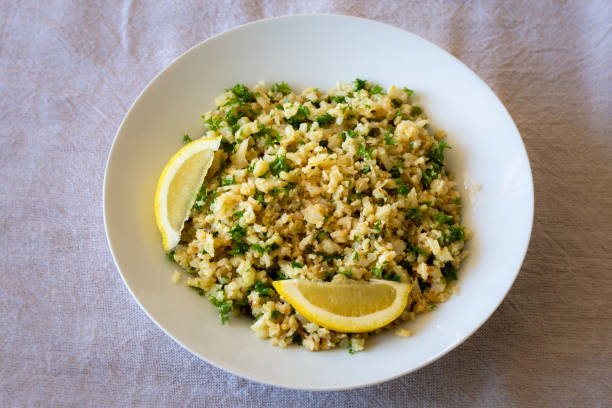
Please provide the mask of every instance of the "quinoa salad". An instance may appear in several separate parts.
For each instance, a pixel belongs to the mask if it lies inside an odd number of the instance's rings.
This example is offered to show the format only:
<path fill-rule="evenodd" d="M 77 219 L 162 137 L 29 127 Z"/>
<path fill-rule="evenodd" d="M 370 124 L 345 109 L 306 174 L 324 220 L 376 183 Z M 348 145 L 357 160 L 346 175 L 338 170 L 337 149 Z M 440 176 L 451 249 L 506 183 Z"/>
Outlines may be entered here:
<path fill-rule="evenodd" d="M 222 324 L 239 313 L 252 317 L 251 328 L 256 336 L 282 347 L 297 343 L 312 351 L 345 347 L 352 353 L 363 350 L 368 333 L 340 333 L 318 326 L 297 313 L 272 287 L 272 281 L 286 279 L 326 281 L 383 279 L 410 283 L 412 288 L 407 306 L 399 318 L 376 333 L 415 318 L 417 314 L 430 311 L 455 292 L 459 266 L 467 254 L 464 244 L 472 233 L 460 223 L 461 198 L 452 173 L 445 167 L 445 132 L 433 130 L 423 109 L 416 102 L 413 90 L 391 86 L 387 90 L 368 81 L 357 79 L 325 92 L 309 87 L 299 94 L 283 82 L 268 87 L 262 82 L 251 88 L 239 83 L 215 99 L 215 109 L 201 116 L 207 128 L 206 137 L 222 137 L 221 147 L 217 152 L 183 230 L 180 243 L 167 256 L 184 270 L 174 275 L 174 282 L 183 281 L 217 307 Z M 408 330 L 397 330 L 397 335 L 409 335 Z"/>

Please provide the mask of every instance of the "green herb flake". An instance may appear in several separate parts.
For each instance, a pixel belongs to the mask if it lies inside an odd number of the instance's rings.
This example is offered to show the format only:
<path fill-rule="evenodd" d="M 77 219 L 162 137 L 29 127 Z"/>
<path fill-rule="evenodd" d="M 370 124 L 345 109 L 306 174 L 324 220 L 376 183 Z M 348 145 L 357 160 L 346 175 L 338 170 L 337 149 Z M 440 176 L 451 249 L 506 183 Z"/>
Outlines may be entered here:
<path fill-rule="evenodd" d="M 451 224 L 454 222 L 454 218 L 451 216 L 443 212 L 437 212 L 433 217 L 433 218 L 437 223 L 438 225 Z"/>
<path fill-rule="evenodd" d="M 227 186 L 232 185 L 236 183 L 235 176 L 232 175 L 231 177 L 229 176 L 223 179 L 221 185 L 223 186 Z"/>
<path fill-rule="evenodd" d="M 417 116 L 423 113 L 422 108 L 416 105 L 413 105 L 411 109 L 411 115 Z"/>
<path fill-rule="evenodd" d="M 348 343 L 348 352 L 350 355 L 354 355 L 355 353 L 355 352 L 352 348 L 352 340 L 353 339 L 349 338 Z"/>
<path fill-rule="evenodd" d="M 384 138 L 386 146 L 387 145 L 395 145 L 397 144 L 397 140 L 395 139 L 391 133 L 387 133 Z"/>
<path fill-rule="evenodd" d="M 284 81 L 280 83 L 274 83 L 270 89 L 273 92 L 281 93 L 284 97 L 285 96 L 292 92 L 290 86 L 286 83 Z"/>
<path fill-rule="evenodd" d="M 341 103 L 346 103 L 346 97 L 344 96 L 340 96 L 330 95 L 329 97 L 329 101 L 332 102 L 334 102 L 338 104 Z"/>
<path fill-rule="evenodd" d="M 323 236 L 328 236 L 330 235 L 329 231 L 328 231 L 324 229 L 319 229 L 321 230 L 317 230 L 314 236 L 315 240 L 320 241 L 320 237 Z"/>
<path fill-rule="evenodd" d="M 200 296 L 204 296 L 204 290 L 202 288 L 195 286 L 187 286 L 190 288 L 196 291 Z"/>
<path fill-rule="evenodd" d="M 291 169 L 290 165 L 287 162 L 285 154 L 280 156 L 277 156 L 270 164 L 270 170 L 274 176 L 278 176 L 279 175 L 281 171 L 289 172 Z"/>
<path fill-rule="evenodd" d="M 441 269 L 441 271 L 447 282 L 450 282 L 458 279 L 457 276 L 457 270 L 451 262 L 447 262 Z"/>
<path fill-rule="evenodd" d="M 303 268 L 304 266 L 304 265 L 294 260 L 292 261 L 291 262 L 291 266 L 297 268 Z"/>
<path fill-rule="evenodd" d="M 210 295 L 209 299 L 212 304 L 218 309 L 221 322 L 223 325 L 229 321 L 229 314 L 233 309 L 233 301 L 220 301 L 216 298 Z"/>
<path fill-rule="evenodd" d="M 411 209 L 406 209 L 405 212 L 407 219 L 409 220 L 413 219 L 419 223 L 421 222 L 422 218 L 422 213 L 420 209 L 418 208 L 409 208 Z"/>
<path fill-rule="evenodd" d="M 231 255 L 241 255 L 245 253 L 249 249 L 249 245 L 244 239 L 246 236 L 246 230 L 243 226 L 242 228 L 237 222 L 233 228 L 229 231 L 231 239 L 234 244 L 233 248 L 229 251 Z"/>
<path fill-rule="evenodd" d="M 288 278 L 277 268 L 276 268 L 268 271 L 267 270 L 267 274 L 273 281 L 278 280 L 284 280 Z"/>
<path fill-rule="evenodd" d="M 383 88 L 379 85 L 376 85 L 372 87 L 370 91 L 370 94 L 374 95 L 377 94 L 383 94 L 384 92 Z"/>
<path fill-rule="evenodd" d="M 192 140 L 189 135 L 190 134 L 184 134 L 182 140 L 184 143 L 188 143 L 192 142 Z"/>
<path fill-rule="evenodd" d="M 255 102 L 255 98 L 254 94 L 250 92 L 248 87 L 242 84 L 236 84 L 234 87 L 226 89 L 226 91 L 230 91 L 234 95 L 235 101 L 239 103 L 244 104 L 252 102 Z"/>
<path fill-rule="evenodd" d="M 366 80 L 356 78 L 353 83 L 354 83 L 354 91 L 359 91 L 366 88 Z"/>
<path fill-rule="evenodd" d="M 174 257 L 175 252 L 176 251 L 172 250 L 167 253 L 166 254 L 167 258 L 172 262 L 176 262 L 176 261 Z"/>
<path fill-rule="evenodd" d="M 367 146 L 365 143 L 361 143 L 358 149 L 358 153 L 362 158 L 370 160 L 371 159 L 371 155 L 373 151 L 373 149 L 372 148 Z"/>
<path fill-rule="evenodd" d="M 335 117 L 328 113 L 325 113 L 325 114 L 321 116 L 316 119 L 316 122 L 318 122 L 320 126 L 324 126 L 332 123 L 336 121 Z"/>
<path fill-rule="evenodd" d="M 223 151 L 224 151 L 227 153 L 233 153 L 235 149 L 235 144 L 224 140 L 222 140 L 220 144 L 221 147 Z"/>
<path fill-rule="evenodd" d="M 415 94 L 414 91 L 406 87 L 405 88 L 404 86 L 403 91 L 406 92 L 409 97 L 412 98 L 414 95 Z"/>
<path fill-rule="evenodd" d="M 220 128 L 221 118 L 213 118 L 211 115 L 205 122 L 210 130 L 215 131 L 219 129 Z"/>
<path fill-rule="evenodd" d="M 339 270 L 338 273 L 343 275 L 349 278 L 352 278 L 352 274 L 350 270 Z"/>
<path fill-rule="evenodd" d="M 344 131 L 340 134 L 343 141 L 346 140 L 347 137 L 353 138 L 355 137 L 355 133 L 354 130 L 347 130 L 349 131 Z"/>
<path fill-rule="evenodd" d="M 271 287 L 267 285 L 260 281 L 257 281 L 254 286 L 255 291 L 260 295 L 264 296 L 268 296 L 271 289 Z"/>
<path fill-rule="evenodd" d="M 298 129 L 300 124 L 301 123 L 309 121 L 310 111 L 305 105 L 300 105 L 295 115 L 285 120 L 289 123 L 295 128 L 293 129 Z"/>
<path fill-rule="evenodd" d="M 374 236 L 377 237 L 380 235 L 381 231 L 381 225 L 380 221 L 378 221 L 374 223 Z"/>
<path fill-rule="evenodd" d="M 463 227 L 459 227 L 451 226 L 443 234 L 443 241 L 445 245 L 449 245 L 457 241 L 465 240 L 465 233 Z"/>
<path fill-rule="evenodd" d="M 412 186 L 408 183 L 404 182 L 403 179 L 399 178 L 395 180 L 395 181 L 398 186 L 398 192 L 400 195 L 407 196 L 410 192 L 412 188 Z"/>

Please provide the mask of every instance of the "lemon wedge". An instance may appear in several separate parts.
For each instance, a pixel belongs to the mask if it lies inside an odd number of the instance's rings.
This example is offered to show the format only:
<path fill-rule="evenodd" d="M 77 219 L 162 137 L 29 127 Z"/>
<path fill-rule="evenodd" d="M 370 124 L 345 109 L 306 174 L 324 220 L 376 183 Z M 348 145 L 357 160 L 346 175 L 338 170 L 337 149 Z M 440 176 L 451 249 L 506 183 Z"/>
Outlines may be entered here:
<path fill-rule="evenodd" d="M 373 331 L 390 323 L 401 315 L 407 304 L 411 288 L 411 284 L 383 280 L 327 282 L 294 279 L 273 281 L 274 289 L 302 315 L 309 320 L 328 329 L 346 333 L 356 333 Z"/>
<path fill-rule="evenodd" d="M 207 172 L 213 161 L 214 153 L 220 146 L 221 137 L 198 139 L 184 146 L 169 160 L 161 174 L 158 183 L 154 202 L 156 223 L 162 235 L 164 249 L 169 250 L 175 247 L 179 242 L 182 229 L 194 203 L 196 194 L 203 182 Z"/>

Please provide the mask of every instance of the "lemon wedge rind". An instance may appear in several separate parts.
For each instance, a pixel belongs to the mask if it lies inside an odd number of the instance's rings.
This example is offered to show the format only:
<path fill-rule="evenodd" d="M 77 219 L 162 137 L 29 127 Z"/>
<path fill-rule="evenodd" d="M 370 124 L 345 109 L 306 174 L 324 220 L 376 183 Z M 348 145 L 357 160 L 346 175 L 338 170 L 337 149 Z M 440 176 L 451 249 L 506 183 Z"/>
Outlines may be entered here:
<path fill-rule="evenodd" d="M 221 136 L 217 137 L 197 139 L 181 148 L 168 162 L 164 168 L 158 181 L 154 202 L 156 223 L 161 233 L 164 250 L 169 251 L 179 243 L 182 229 L 189 215 L 195 200 L 195 195 L 202 184 L 214 158 L 214 152 L 220 148 Z"/>
<path fill-rule="evenodd" d="M 310 321 L 328 329 L 345 333 L 356 333 L 369 332 L 384 327 L 399 317 L 406 308 L 411 289 L 411 284 L 384 280 L 354 281 L 331 282 L 311 281 L 299 279 L 273 281 L 273 287 L 282 297 L 293 306 L 296 311 Z M 377 302 L 376 296 L 384 288 L 375 286 L 384 284 L 386 293 L 390 294 L 389 287 L 395 291 L 395 297 L 383 307 L 366 314 L 347 315 L 334 311 L 334 303 L 344 302 L 343 309 L 354 307 L 355 310 L 364 309 L 359 302 Z M 325 303 L 333 305 L 328 308 L 321 307 L 311 300 L 313 294 L 317 296 L 327 296 Z M 310 299 L 302 293 L 301 286 L 312 295 Z M 341 288 L 337 285 L 365 285 L 360 288 L 357 286 Z M 360 293 L 355 298 L 351 298 L 350 292 Z M 376 306 L 370 305 L 369 310 Z M 371 292 L 371 296 L 366 295 Z M 334 299 L 335 295 L 339 299 Z"/>

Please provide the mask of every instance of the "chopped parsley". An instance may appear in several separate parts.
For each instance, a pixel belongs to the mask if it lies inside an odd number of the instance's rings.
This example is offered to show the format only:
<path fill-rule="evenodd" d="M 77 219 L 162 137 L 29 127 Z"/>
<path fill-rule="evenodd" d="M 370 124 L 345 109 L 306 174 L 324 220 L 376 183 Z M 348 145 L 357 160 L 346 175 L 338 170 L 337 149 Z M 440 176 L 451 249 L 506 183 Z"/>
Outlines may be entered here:
<path fill-rule="evenodd" d="M 419 255 L 426 255 L 426 253 L 424 250 L 417 246 L 413 246 L 408 242 L 406 240 L 406 246 L 407 244 L 405 251 L 407 253 L 416 255 L 415 256 L 415 257 Z"/>
<path fill-rule="evenodd" d="M 276 268 L 268 271 L 267 270 L 267 275 L 273 280 L 284 280 L 288 278 L 277 268 Z"/>
<path fill-rule="evenodd" d="M 280 93 L 284 96 L 289 95 L 287 94 L 291 93 L 291 89 L 289 85 L 283 81 L 284 82 L 278 83 L 274 83 L 271 88 L 270 88 L 272 92 L 276 92 Z"/>
<path fill-rule="evenodd" d="M 346 137 L 354 138 L 355 136 L 355 132 L 352 130 L 347 130 L 349 131 L 344 131 L 340 134 L 343 141 L 346 140 Z"/>
<path fill-rule="evenodd" d="M 205 122 L 208 126 L 210 130 L 215 131 L 219 129 L 220 128 L 221 118 L 218 118 L 214 119 L 211 115 Z"/>
<path fill-rule="evenodd" d="M 335 117 L 328 113 L 325 113 L 325 114 L 321 116 L 316 119 L 316 122 L 318 122 L 320 126 L 324 126 L 332 123 L 336 121 Z"/>
<path fill-rule="evenodd" d="M 413 208 L 409 209 L 406 209 L 405 212 L 407 219 L 409 220 L 413 219 L 419 222 L 422 220 L 422 213 L 419 208 Z"/>
<path fill-rule="evenodd" d="M 257 202 L 264 207 L 265 207 L 266 204 L 265 199 L 265 194 L 262 192 L 257 192 L 254 197 Z"/>
<path fill-rule="evenodd" d="M 370 94 L 374 95 L 375 94 L 383 94 L 384 92 L 382 87 L 378 85 L 376 85 L 372 87 L 370 91 Z"/>
<path fill-rule="evenodd" d="M 305 122 L 309 120 L 310 113 L 309 109 L 305 106 L 304 105 L 300 105 L 295 115 L 285 120 L 289 123 L 296 129 L 298 129 L 300 124 L 300 123 Z"/>
<path fill-rule="evenodd" d="M 399 178 L 400 176 L 400 168 L 402 167 L 395 165 L 397 166 L 393 166 L 391 170 L 389 172 L 392 178 Z"/>
<path fill-rule="evenodd" d="M 271 287 L 265 284 L 260 281 L 257 281 L 254 286 L 255 291 L 260 295 L 267 296 L 268 296 L 270 291 Z"/>
<path fill-rule="evenodd" d="M 176 262 L 176 261 L 174 257 L 175 251 L 173 250 L 171 251 L 169 251 L 166 255 L 168 259 L 172 262 Z"/>
<path fill-rule="evenodd" d="M 375 277 L 379 278 L 382 277 L 383 269 L 381 267 L 377 267 L 373 269 L 372 272 L 373 273 Z"/>
<path fill-rule="evenodd" d="M 394 180 L 398 186 L 398 193 L 404 196 L 407 196 L 410 192 L 412 188 L 411 184 L 407 183 L 404 182 L 403 179 L 399 178 Z"/>
<path fill-rule="evenodd" d="M 217 190 L 208 191 L 205 182 L 200 188 L 196 196 L 194 203 L 193 208 L 197 210 L 200 210 L 204 204 L 210 205 L 215 199 L 217 195 Z"/>
<path fill-rule="evenodd" d="M 259 130 L 251 135 L 256 139 L 263 137 L 265 138 L 265 146 L 271 146 L 275 143 L 279 143 L 281 139 L 281 135 L 277 131 L 262 124 L 258 125 Z"/>
<path fill-rule="evenodd" d="M 330 235 L 329 231 L 328 231 L 324 229 L 319 229 L 321 230 L 317 230 L 314 236 L 314 238 L 318 241 L 320 241 L 320 237 L 323 236 L 328 236 Z"/>
<path fill-rule="evenodd" d="M 404 86 L 403 91 L 407 93 L 407 94 L 411 99 L 414 95 L 414 91 L 406 87 L 405 88 Z"/>
<path fill-rule="evenodd" d="M 358 149 L 358 155 L 365 159 L 371 159 L 371 155 L 373 151 L 373 149 L 372 148 L 367 146 L 365 143 L 361 143 Z"/>
<path fill-rule="evenodd" d="M 219 317 L 223 325 L 229 321 L 229 313 L 234 309 L 234 305 L 231 300 L 225 301 L 220 301 L 216 298 L 212 296 L 208 296 L 210 301 L 219 311 Z"/>
<path fill-rule="evenodd" d="M 380 221 L 378 221 L 374 223 L 374 236 L 377 237 L 380 235 L 381 231 L 381 225 Z"/>
<path fill-rule="evenodd" d="M 448 224 L 452 224 L 454 222 L 454 218 L 451 216 L 443 212 L 439 212 L 433 216 L 433 219 L 440 225 Z"/>
<path fill-rule="evenodd" d="M 229 176 L 223 179 L 221 185 L 223 186 L 227 186 L 232 185 L 236 183 L 235 176 L 232 175 L 231 177 Z"/>
<path fill-rule="evenodd" d="M 329 96 L 329 100 L 330 102 L 341 103 L 346 103 L 346 97 L 344 96 L 340 96 L 331 95 Z"/>
<path fill-rule="evenodd" d="M 187 286 L 190 288 L 196 291 L 200 296 L 204 296 L 204 290 L 202 288 L 195 286 Z"/>
<path fill-rule="evenodd" d="M 416 105 L 413 105 L 411 109 L 411 115 L 417 116 L 423 113 L 422 108 Z"/>
<path fill-rule="evenodd" d="M 441 271 L 447 282 L 448 282 L 459 279 L 457 277 L 457 271 L 453 264 L 451 262 L 447 262 L 441 269 Z"/>
<path fill-rule="evenodd" d="M 246 229 L 240 226 L 237 222 L 229 232 L 231 236 L 231 239 L 234 245 L 230 252 L 231 255 L 241 255 L 245 253 L 249 248 L 249 244 L 245 241 L 246 233 Z"/>
<path fill-rule="evenodd" d="M 294 260 L 292 261 L 291 262 L 291 266 L 297 268 L 303 268 L 304 266 L 304 265 Z"/>
<path fill-rule="evenodd" d="M 270 164 L 270 170 L 274 176 L 278 176 L 282 171 L 289 172 L 291 169 L 290 165 L 287 163 L 286 156 L 284 155 L 280 155 L 275 158 Z"/>
<path fill-rule="evenodd" d="M 235 103 L 236 102 L 242 104 L 250 103 L 251 102 L 255 102 L 255 98 L 254 94 L 249 91 L 249 88 L 242 84 L 236 84 L 234 87 L 226 89 L 226 91 L 230 91 L 234 96 L 229 102 Z"/>
<path fill-rule="evenodd" d="M 224 151 L 228 153 L 233 153 L 235 149 L 235 144 L 227 141 L 226 140 L 222 140 L 220 144 L 220 146 L 222 149 Z"/>
<path fill-rule="evenodd" d="M 391 272 L 383 271 L 382 277 L 386 280 L 390 280 L 392 281 L 399 282 L 401 281 L 401 277 L 395 273 Z"/>
<path fill-rule="evenodd" d="M 356 352 L 352 349 L 352 340 L 353 339 L 349 338 L 348 343 L 348 353 L 352 355 Z"/>
<path fill-rule="evenodd" d="M 190 134 L 184 134 L 182 140 L 185 143 L 190 143 L 192 140 L 189 135 Z"/>
<path fill-rule="evenodd" d="M 433 168 L 428 168 L 424 170 L 422 174 L 423 184 L 425 188 L 429 188 L 430 185 L 432 181 L 438 177 L 439 173 L 439 171 Z"/>
<path fill-rule="evenodd" d="M 272 312 L 271 310 L 270 318 L 271 320 L 275 320 L 281 315 L 279 311 L 273 310 Z"/>
<path fill-rule="evenodd" d="M 324 252 L 315 252 L 315 254 L 321 256 L 325 262 L 326 262 L 329 264 L 333 263 L 334 258 L 335 259 L 339 259 L 343 258 L 343 256 L 339 254 L 328 254 Z"/>
<path fill-rule="evenodd" d="M 447 245 L 451 244 L 457 241 L 465 240 L 465 233 L 463 227 L 459 227 L 451 226 L 443 234 L 443 244 Z"/>
<path fill-rule="evenodd" d="M 266 248 L 265 248 L 259 244 L 252 244 L 251 243 L 250 248 L 261 254 L 263 254 L 266 252 Z"/>
<path fill-rule="evenodd" d="M 445 141 L 441 141 L 437 145 L 433 144 L 427 154 L 427 157 L 434 166 L 438 168 L 438 172 L 444 165 L 445 161 L 444 149 L 452 149 Z"/>
<path fill-rule="evenodd" d="M 343 275 L 349 278 L 352 278 L 352 274 L 350 270 L 339 270 L 338 273 Z"/>
<path fill-rule="evenodd" d="M 366 88 L 366 80 L 365 80 L 357 78 L 353 82 L 355 86 L 354 90 L 356 91 L 359 91 Z"/>
<path fill-rule="evenodd" d="M 391 133 L 387 133 L 384 138 L 386 146 L 387 145 L 395 145 L 397 144 L 397 140 L 395 139 Z"/>

